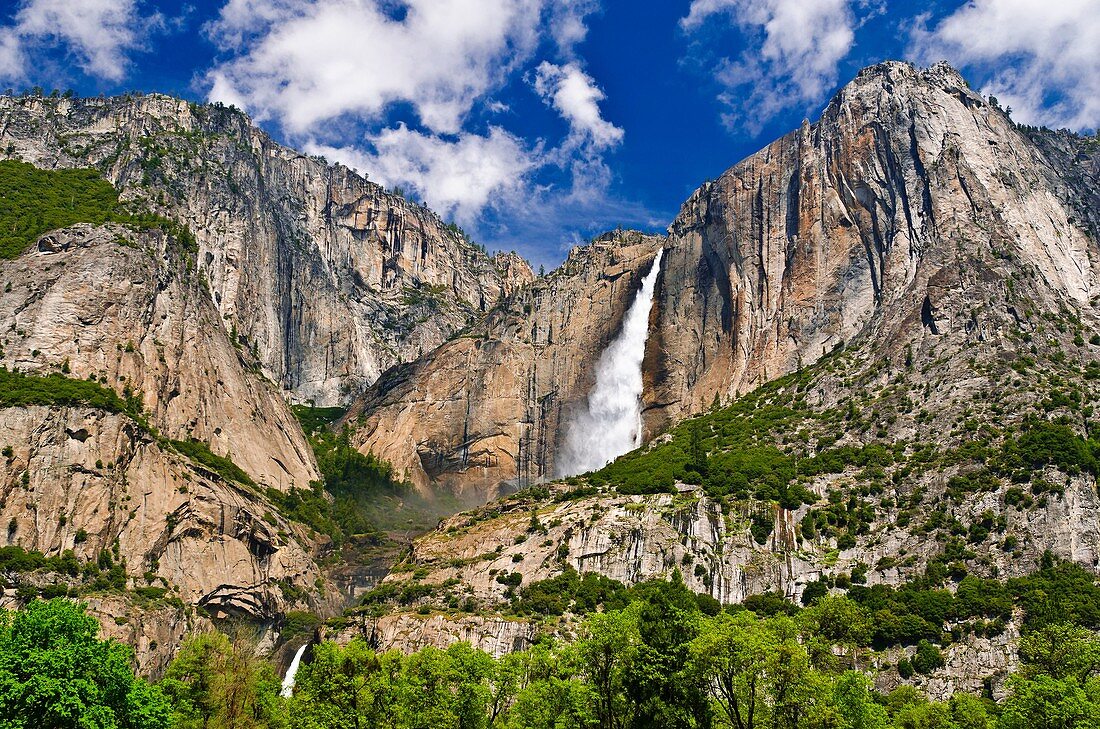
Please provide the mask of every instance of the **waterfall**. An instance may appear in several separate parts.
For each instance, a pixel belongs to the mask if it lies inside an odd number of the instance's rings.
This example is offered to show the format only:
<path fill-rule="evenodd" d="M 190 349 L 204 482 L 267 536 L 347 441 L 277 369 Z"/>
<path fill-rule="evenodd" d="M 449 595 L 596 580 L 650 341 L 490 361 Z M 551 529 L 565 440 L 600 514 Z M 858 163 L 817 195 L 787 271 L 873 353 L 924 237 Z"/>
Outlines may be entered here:
<path fill-rule="evenodd" d="M 566 426 L 564 442 L 556 460 L 557 476 L 564 477 L 599 469 L 615 458 L 641 445 L 642 433 L 641 405 L 642 389 L 642 365 L 649 328 L 649 316 L 664 249 L 657 254 L 624 319 L 621 332 L 600 356 L 597 366 L 595 385 L 589 395 L 586 407 L 576 413 Z"/>
<path fill-rule="evenodd" d="M 308 643 L 301 646 L 295 654 L 283 680 L 280 695 L 288 698 L 292 696 L 293 690 L 295 683 L 295 677 L 300 665 L 301 658 L 308 646 Z"/>

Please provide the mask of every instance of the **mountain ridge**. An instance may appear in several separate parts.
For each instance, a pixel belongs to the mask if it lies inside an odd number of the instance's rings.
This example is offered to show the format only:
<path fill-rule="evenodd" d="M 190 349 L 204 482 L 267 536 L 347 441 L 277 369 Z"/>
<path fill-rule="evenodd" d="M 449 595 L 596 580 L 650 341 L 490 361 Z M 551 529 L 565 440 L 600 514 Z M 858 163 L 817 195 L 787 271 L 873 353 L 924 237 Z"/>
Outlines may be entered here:
<path fill-rule="evenodd" d="M 975 575 L 1015 574 L 1033 567 L 1046 550 L 1096 569 L 1100 545 L 1094 471 L 1086 463 L 1036 462 L 1023 482 L 1004 460 L 1039 435 L 1091 454 L 1091 381 L 1098 370 L 1097 245 L 1100 155 L 1093 139 L 1018 127 L 948 68 L 888 63 L 871 67 L 838 93 L 818 123 L 794 130 L 696 190 L 663 237 L 616 230 L 572 251 L 559 269 L 537 278 L 519 257 L 490 258 L 440 219 L 358 176 L 276 145 L 238 112 L 153 96 L 108 101 L 0 97 L 0 151 L 53 169 L 91 163 L 118 186 L 123 200 L 190 227 L 198 252 L 185 262 L 169 231 L 79 224 L 45 234 L 23 255 L 0 263 L 7 290 L 0 363 L 34 374 L 94 379 L 120 396 L 138 394 L 160 441 L 117 413 L 62 405 L 0 408 L 0 443 L 26 444 L 1 463 L 0 517 L 16 525 L 6 542 L 92 564 L 103 556 L 125 585 L 202 608 L 203 616 L 167 603 L 143 636 L 142 666 L 160 667 L 183 633 L 206 621 L 252 620 L 273 640 L 288 612 L 333 616 L 376 584 L 379 569 L 350 570 L 314 509 L 335 509 L 315 455 L 287 402 L 350 406 L 329 432 L 337 446 L 388 460 L 419 498 L 455 510 L 526 488 L 519 496 L 447 520 L 418 542 L 382 587 L 407 590 L 434 621 L 425 641 L 482 634 L 501 650 L 539 629 L 496 616 L 509 590 L 560 574 L 567 565 L 633 583 L 682 569 L 687 585 L 726 603 L 771 590 L 793 600 L 859 575 L 876 584 L 897 584 L 951 554 Z M 642 370 L 646 447 L 595 475 L 548 487 L 563 423 L 591 392 L 593 364 L 611 340 L 658 250 L 664 250 Z M 422 623 L 406 606 L 363 627 L 398 644 Z M 735 411 L 752 391 L 762 407 L 789 409 L 781 429 Z M 75 580 L 17 575 L 27 589 L 85 589 Z M 104 615 L 141 613 L 139 601 L 111 592 Z M 798 471 L 828 459 L 872 459 L 840 470 Z M 341 537 L 371 549 L 379 535 L 350 530 Z M 452 615 L 451 597 L 486 613 Z M 934 504 L 935 523 L 917 522 L 921 504 Z M 904 550 L 909 565 L 882 562 Z"/>

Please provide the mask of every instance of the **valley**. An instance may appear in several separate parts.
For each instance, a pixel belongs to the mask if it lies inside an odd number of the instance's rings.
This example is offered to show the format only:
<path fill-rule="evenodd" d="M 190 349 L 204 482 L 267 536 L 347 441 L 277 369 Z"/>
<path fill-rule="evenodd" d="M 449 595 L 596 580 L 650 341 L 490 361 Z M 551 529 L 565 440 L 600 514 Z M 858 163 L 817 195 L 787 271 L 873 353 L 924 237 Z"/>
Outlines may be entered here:
<path fill-rule="evenodd" d="M 277 145 L 239 110 L 152 94 L 101 98 L 0 96 L 0 518 L 0 607 L 30 617 L 41 599 L 79 598 L 105 635 L 133 647 L 135 669 L 179 706 L 198 700 L 191 670 L 211 655 L 249 676 L 257 727 L 286 725 L 288 709 L 321 725 L 408 714 L 399 726 L 446 726 L 463 713 L 453 697 L 470 695 L 470 726 L 748 726 L 730 698 L 752 692 L 750 673 L 783 673 L 754 650 L 787 655 L 800 699 L 772 684 L 758 696 L 774 726 L 995 726 L 965 716 L 1001 716 L 1000 726 L 1028 726 L 1025 682 L 1050 679 L 1067 691 L 1093 691 L 1096 676 L 1052 666 L 1062 640 L 1074 655 L 1095 651 L 1100 550 L 1100 439 L 1094 427 L 1100 377 L 1100 145 L 1096 137 L 1019 125 L 949 66 L 887 62 L 864 69 L 809 121 L 695 190 L 664 234 L 617 229 L 571 249 L 561 267 L 538 276 L 517 253 L 489 254 L 455 224 L 342 166 Z M 341 669 L 376 680 L 370 712 L 330 677 Z M 941 711 L 955 724 L 906 724 L 899 717 Z M 436 699 L 417 698 L 437 670 L 449 676 Z M 288 704 L 275 697 L 292 658 L 299 678 L 287 677 Z"/>

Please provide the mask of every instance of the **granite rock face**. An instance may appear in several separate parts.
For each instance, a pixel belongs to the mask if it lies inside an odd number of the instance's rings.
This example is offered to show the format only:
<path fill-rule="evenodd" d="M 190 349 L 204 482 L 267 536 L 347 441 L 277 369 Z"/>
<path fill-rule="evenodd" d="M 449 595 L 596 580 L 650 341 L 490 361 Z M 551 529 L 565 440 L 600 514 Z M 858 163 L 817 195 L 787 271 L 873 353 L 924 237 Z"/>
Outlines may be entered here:
<path fill-rule="evenodd" d="M 528 648 L 537 640 L 539 627 L 525 620 L 471 615 L 456 619 L 440 614 L 426 616 L 406 613 L 398 613 L 374 618 L 359 616 L 353 617 L 342 628 L 331 630 L 323 627 L 320 638 L 344 645 L 354 639 L 364 640 L 378 651 L 399 650 L 410 652 L 430 646 L 442 649 L 459 642 L 468 642 L 475 648 L 499 657 L 511 652 Z"/>
<path fill-rule="evenodd" d="M 199 272 L 168 236 L 156 231 L 136 232 L 125 227 L 80 225 L 43 235 L 35 246 L 14 261 L 0 261 L 0 278 L 6 285 L 0 296 L 0 362 L 9 368 L 39 375 L 64 370 L 68 376 L 80 379 L 94 378 L 123 394 L 135 394 L 160 434 L 176 440 L 199 439 L 219 455 L 230 457 L 261 485 L 285 490 L 294 485 L 302 487 L 319 478 L 311 451 L 280 390 L 258 372 L 258 363 L 244 346 L 227 335 Z"/>
<path fill-rule="evenodd" d="M 446 489 L 471 502 L 482 502 L 502 492 L 551 478 L 563 422 L 572 408 L 583 404 L 594 381 L 596 360 L 615 334 L 663 240 L 657 237 L 628 232 L 604 235 L 588 246 L 574 249 L 561 268 L 510 295 L 477 327 L 439 347 L 427 357 L 388 373 L 351 408 L 346 419 L 355 426 L 354 443 L 389 461 L 421 490 Z"/>
<path fill-rule="evenodd" d="M 384 369 L 426 353 L 485 312 L 503 296 L 533 278 L 529 266 L 512 253 L 491 258 L 429 210 L 388 192 L 341 165 L 332 165 L 278 145 L 234 108 L 195 105 L 160 94 L 94 99 L 0 97 L 0 155 L 46 168 L 95 167 L 120 190 L 122 196 L 186 224 L 199 240 L 198 265 L 226 329 L 254 354 L 265 373 L 299 401 L 334 406 L 375 380 Z"/>
<path fill-rule="evenodd" d="M 943 63 L 926 70 L 892 61 L 865 69 L 836 95 L 819 120 L 781 138 L 697 190 L 672 224 L 655 328 L 647 361 L 646 422 L 651 435 L 688 415 L 813 362 L 839 344 L 857 339 L 890 352 L 924 331 L 937 335 L 966 326 L 968 314 L 946 300 L 979 271 L 967 265 L 966 256 L 993 247 L 1033 265 L 1053 293 L 1075 305 L 1087 305 L 1097 291 L 1096 200 L 1096 161 L 1056 134 L 1034 135 L 1052 140 L 1040 145 L 967 86 L 961 75 Z"/>
<path fill-rule="evenodd" d="M 340 599 L 317 588 L 326 581 L 313 556 L 319 545 L 300 526 L 284 520 L 263 494 L 265 488 L 284 490 L 319 478 L 313 456 L 279 389 L 263 377 L 248 351 L 231 341 L 189 254 L 164 232 L 81 225 L 49 233 L 19 258 L 0 262 L 0 280 L 7 282 L 0 297 L 0 365 L 32 374 L 64 373 L 69 378 L 92 379 L 142 403 L 142 419 L 83 405 L 35 405 L 0 408 L 0 443 L 11 450 L 0 462 L 0 519 L 6 526 L 2 542 L 55 556 L 71 548 L 79 560 L 94 562 L 103 551 L 125 562 L 128 587 L 162 586 L 181 603 L 148 610 L 148 626 L 134 634 L 143 668 L 159 671 L 184 632 L 183 606 L 202 606 L 210 616 L 272 621 L 288 609 L 336 610 Z M 199 440 L 217 455 L 232 459 L 254 483 L 239 483 L 184 455 L 170 442 Z M 159 652 L 141 644 L 158 642 Z"/>
<path fill-rule="evenodd" d="M 838 93 L 817 123 L 802 126 L 703 186 L 684 204 L 666 239 L 644 239 L 645 257 L 632 253 L 630 239 L 605 237 L 543 281 L 516 294 L 490 316 L 488 324 L 384 378 L 352 410 L 360 423 L 356 443 L 397 464 L 418 485 L 486 495 L 552 475 L 562 412 L 588 395 L 598 354 L 614 334 L 652 250 L 665 247 L 644 365 L 644 418 L 647 440 L 691 415 L 814 362 L 844 343 L 856 342 L 889 356 L 926 337 L 987 336 L 989 327 L 1021 308 L 1005 302 L 1004 283 L 991 279 L 1022 265 L 1040 276 L 1046 300 L 1089 309 L 1098 290 L 1096 192 L 1100 187 L 1100 156 L 1077 136 L 1021 128 L 967 87 L 959 73 L 942 64 L 923 71 L 905 63 L 886 63 L 866 69 Z M 623 271 L 619 258 L 632 260 L 628 286 L 593 288 L 593 281 L 614 281 Z M 983 323 L 973 319 L 971 308 L 978 288 L 993 309 Z M 624 251 L 609 257 L 607 246 Z"/>

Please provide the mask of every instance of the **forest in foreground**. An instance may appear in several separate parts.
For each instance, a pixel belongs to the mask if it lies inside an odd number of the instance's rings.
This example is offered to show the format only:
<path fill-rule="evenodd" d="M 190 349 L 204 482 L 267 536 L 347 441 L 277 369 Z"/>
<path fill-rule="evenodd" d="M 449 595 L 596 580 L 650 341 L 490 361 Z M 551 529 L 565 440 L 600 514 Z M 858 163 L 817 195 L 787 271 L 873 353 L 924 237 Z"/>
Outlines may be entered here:
<path fill-rule="evenodd" d="M 548 640 L 498 659 L 465 643 L 413 653 L 378 652 L 360 638 L 342 646 L 329 642 L 316 643 L 298 672 L 292 696 L 284 699 L 275 665 L 259 655 L 253 635 L 213 632 L 191 636 L 158 682 L 134 677 L 130 647 L 98 637 L 99 625 L 82 604 L 69 599 L 36 600 L 21 610 L 0 613 L 0 727 L 158 729 L 168 728 L 239 729 L 378 727 L 413 729 L 512 727 L 527 729 L 681 727 L 884 729 L 1013 729 L 1093 727 L 1100 724 L 1100 640 L 1090 628 L 1093 591 L 1072 588 L 1081 568 L 1061 562 L 1013 585 L 1024 611 L 1019 670 L 1008 678 L 1002 696 L 956 693 L 945 701 L 934 701 L 907 682 L 887 692 L 877 690 L 868 659 L 879 615 L 847 596 L 826 595 L 801 609 L 776 597 L 757 598 L 747 606 L 720 607 L 707 597 L 692 593 L 677 579 L 647 582 L 615 595 L 616 606 L 584 617 L 570 642 Z M 932 641 L 921 639 L 900 674 L 927 674 L 944 663 L 943 653 Z M 913 592 L 916 612 L 935 609 L 938 591 Z M 607 594 L 578 596 L 605 602 Z"/>

